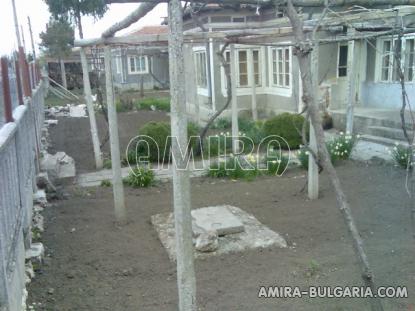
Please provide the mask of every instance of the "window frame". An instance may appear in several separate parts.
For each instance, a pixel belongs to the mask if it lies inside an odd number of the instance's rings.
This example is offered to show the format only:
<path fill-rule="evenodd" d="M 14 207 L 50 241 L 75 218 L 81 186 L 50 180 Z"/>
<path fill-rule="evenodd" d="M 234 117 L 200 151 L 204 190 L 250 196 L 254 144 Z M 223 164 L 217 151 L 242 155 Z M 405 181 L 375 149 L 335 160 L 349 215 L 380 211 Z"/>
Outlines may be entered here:
<path fill-rule="evenodd" d="M 340 43 L 338 44 L 337 61 L 337 77 L 338 79 L 342 79 L 347 78 L 348 74 L 349 74 L 349 70 L 348 66 L 349 62 L 349 44 L 347 43 Z M 343 76 L 340 75 L 340 53 L 342 47 L 347 47 L 346 62 L 346 64 L 342 66 L 341 67 L 345 69 L 346 69 L 346 74 Z"/>
<path fill-rule="evenodd" d="M 269 47 L 269 65 L 270 71 L 269 78 L 269 83 L 270 87 L 274 88 L 290 90 L 292 89 L 293 80 L 292 75 L 292 48 L 289 46 L 285 47 Z M 289 59 L 288 61 L 289 67 L 288 74 L 286 71 L 286 52 L 288 50 Z M 279 68 L 278 51 L 281 51 L 281 65 L 282 73 L 279 72 Z M 283 77 L 283 83 L 280 83 L 280 78 L 281 74 Z M 286 75 L 289 79 L 287 85 L 286 80 Z M 275 84 L 275 77 L 277 77 L 277 81 Z M 276 56 L 274 62 L 274 55 Z M 275 62 L 275 67 L 273 66 Z"/>
<path fill-rule="evenodd" d="M 196 79 L 196 85 L 198 89 L 200 89 L 207 90 L 208 86 L 208 69 L 207 54 L 206 49 L 196 49 L 198 50 L 194 50 L 194 56 L 193 54 L 194 60 Z M 202 77 L 203 72 L 202 68 L 204 68 L 204 76 Z M 202 64 L 203 58 L 204 60 L 204 64 Z M 198 58 L 201 57 L 201 59 Z M 203 57 L 201 56 L 204 55 Z"/>
<path fill-rule="evenodd" d="M 148 74 L 149 72 L 149 64 L 147 55 L 128 55 L 128 74 L 131 75 L 135 75 Z M 141 64 L 141 59 L 143 59 L 144 58 L 145 69 L 143 70 L 137 70 L 137 58 Z M 131 60 L 134 59 L 134 70 L 131 69 Z"/>

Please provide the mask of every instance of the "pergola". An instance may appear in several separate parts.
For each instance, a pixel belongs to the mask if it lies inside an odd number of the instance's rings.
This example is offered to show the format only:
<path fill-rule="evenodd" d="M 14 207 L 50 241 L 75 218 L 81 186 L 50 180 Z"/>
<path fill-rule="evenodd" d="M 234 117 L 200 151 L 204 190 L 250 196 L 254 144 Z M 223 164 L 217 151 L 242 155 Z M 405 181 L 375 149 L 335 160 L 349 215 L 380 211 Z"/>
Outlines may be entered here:
<path fill-rule="evenodd" d="M 397 15 L 392 11 L 361 12 L 367 17 L 371 15 L 388 20 L 378 25 L 361 23 L 361 28 L 366 30 L 320 38 L 314 36 L 319 28 L 334 29 L 340 25 L 356 22 L 356 15 L 352 17 L 345 16 L 341 21 L 337 16 L 327 17 L 324 10 L 319 19 L 302 22 L 293 6 L 312 7 L 327 7 L 327 2 L 322 0 L 301 0 L 281 1 L 255 0 L 198 0 L 197 3 L 216 3 L 234 5 L 242 4 L 263 5 L 274 3 L 287 7 L 287 18 L 281 18 L 281 25 L 268 28 L 203 32 L 183 32 L 183 22 L 181 0 L 167 0 L 169 34 L 114 37 L 115 33 L 131 25 L 143 17 L 163 0 L 107 0 L 106 3 L 142 3 L 134 12 L 102 33 L 100 38 L 76 40 L 75 45 L 81 48 L 85 93 L 91 125 L 91 130 L 97 169 L 103 167 L 91 94 L 86 55 L 84 48 L 92 46 L 104 46 L 106 78 L 106 88 L 112 164 L 115 213 L 117 220 L 123 222 L 126 218 L 123 187 L 122 182 L 118 131 L 111 72 L 111 46 L 128 45 L 139 45 L 148 49 L 157 49 L 168 44 L 170 73 L 171 117 L 172 146 L 173 160 L 173 180 L 177 262 L 177 273 L 180 311 L 196 310 L 196 285 L 193 257 L 190 187 L 189 174 L 182 153 L 187 147 L 187 129 L 183 45 L 211 40 L 230 44 L 231 55 L 230 68 L 231 91 L 232 111 L 232 137 L 238 137 L 238 118 L 236 93 L 235 44 L 259 44 L 273 46 L 288 46 L 274 42 L 276 37 L 291 36 L 296 39 L 290 44 L 296 47 L 303 83 L 303 99 L 308 108 L 311 121 L 309 171 L 308 177 L 309 197 L 315 200 L 318 196 L 318 180 L 319 168 L 315 158 L 321 158 L 321 164 L 328 172 L 337 195 L 338 203 L 350 231 L 361 266 L 364 279 L 368 286 L 374 286 L 369 264 L 363 249 L 363 243 L 354 224 L 349 205 L 336 173 L 328 157 L 318 113 L 317 96 L 316 91 L 318 82 L 312 72 L 318 72 L 317 50 L 319 45 L 328 43 L 363 39 L 414 31 L 410 28 L 397 29 L 395 22 L 389 24 L 391 17 Z M 349 5 L 366 5 L 415 4 L 415 0 L 372 1 L 366 0 L 347 1 L 341 0 L 330 0 L 330 7 Z M 353 118 L 353 74 L 351 74 L 349 84 L 350 100 L 349 104 L 348 126 L 352 126 Z M 373 310 L 381 310 L 378 303 L 374 303 Z M 234 153 L 238 151 L 236 140 L 233 144 Z"/>

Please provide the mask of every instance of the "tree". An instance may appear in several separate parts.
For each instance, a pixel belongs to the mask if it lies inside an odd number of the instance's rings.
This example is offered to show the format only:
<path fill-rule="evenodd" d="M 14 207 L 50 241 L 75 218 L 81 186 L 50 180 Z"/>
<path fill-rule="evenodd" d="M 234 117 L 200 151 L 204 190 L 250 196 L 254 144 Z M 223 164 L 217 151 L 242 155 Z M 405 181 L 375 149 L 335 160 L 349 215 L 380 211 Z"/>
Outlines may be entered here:
<path fill-rule="evenodd" d="M 101 18 L 107 10 L 107 6 L 104 0 L 44 0 L 49 7 L 49 10 L 55 19 L 58 18 L 65 18 L 69 17 L 74 23 L 77 28 L 78 28 L 79 36 L 82 40 L 83 36 L 82 19 L 82 15 L 92 16 L 95 18 Z"/>
<path fill-rule="evenodd" d="M 64 19 L 60 19 L 56 20 L 52 19 L 47 25 L 46 32 L 42 32 L 40 35 L 41 41 L 42 41 L 40 45 L 43 49 L 46 54 L 52 57 L 58 58 L 60 63 L 61 69 L 62 83 L 65 88 L 67 88 L 65 69 L 63 61 L 63 58 L 69 55 L 73 46 L 74 38 L 74 31 L 69 22 Z"/>

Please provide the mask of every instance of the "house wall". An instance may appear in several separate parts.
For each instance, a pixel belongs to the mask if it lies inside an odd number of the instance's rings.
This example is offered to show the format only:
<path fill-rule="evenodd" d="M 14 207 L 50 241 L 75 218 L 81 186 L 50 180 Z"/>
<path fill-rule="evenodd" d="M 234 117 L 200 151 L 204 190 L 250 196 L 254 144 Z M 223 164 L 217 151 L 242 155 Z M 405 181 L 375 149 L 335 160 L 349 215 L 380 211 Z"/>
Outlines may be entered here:
<path fill-rule="evenodd" d="M 151 74 L 147 73 L 139 74 L 133 74 L 129 72 L 128 59 L 131 56 L 139 56 L 144 55 L 138 51 L 130 50 L 118 50 L 113 53 L 112 64 L 114 85 L 122 89 L 135 89 L 139 90 L 141 87 L 141 81 L 143 78 L 143 88 L 146 90 L 152 90 L 155 88 L 165 88 L 166 83 L 168 86 L 169 76 L 168 54 L 162 53 L 164 54 L 147 55 L 148 63 L 148 67 L 150 67 L 153 74 L 158 79 L 154 79 Z M 120 73 L 117 74 L 116 57 L 121 57 L 121 61 L 122 69 Z M 163 83 L 158 83 L 158 80 Z"/>

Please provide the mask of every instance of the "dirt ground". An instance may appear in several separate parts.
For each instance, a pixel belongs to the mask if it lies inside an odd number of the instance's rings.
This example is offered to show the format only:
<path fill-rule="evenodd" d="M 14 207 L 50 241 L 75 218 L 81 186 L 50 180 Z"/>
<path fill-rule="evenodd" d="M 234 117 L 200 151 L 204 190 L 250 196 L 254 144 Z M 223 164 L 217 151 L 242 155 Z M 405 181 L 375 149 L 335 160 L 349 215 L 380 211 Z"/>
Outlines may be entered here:
<path fill-rule="evenodd" d="M 310 202 L 300 190 L 306 182 L 302 170 L 293 170 L 280 178 L 260 178 L 252 182 L 203 178 L 192 181 L 192 208 L 221 204 L 232 204 L 254 215 L 258 220 L 284 236 L 290 245 L 287 249 L 267 249 L 250 251 L 196 261 L 199 310 L 220 311 L 293 310 L 369 310 L 367 302 L 362 299 L 257 299 L 259 287 L 263 285 L 288 285 L 305 287 L 310 285 L 331 286 L 361 285 L 360 274 L 347 232 L 326 177 L 322 176 L 321 199 Z M 177 298 L 175 264 L 170 261 L 150 223 L 150 215 L 172 210 L 172 188 L 169 182 L 147 189 L 126 189 L 126 200 L 130 223 L 124 227 L 114 225 L 111 189 L 102 187 L 85 189 L 69 188 L 70 199 L 56 202 L 44 212 L 47 227 L 43 237 L 47 255 L 45 264 L 29 287 L 30 301 L 43 303 L 36 310 L 76 311 L 83 310 L 133 310 L 164 311 L 177 310 Z M 411 237 L 407 195 L 404 189 L 404 173 L 391 166 L 369 165 L 349 161 L 341 164 L 338 168 L 376 275 L 377 285 L 408 285 L 409 299 L 388 299 L 384 301 L 385 310 L 413 310 L 415 290 L 414 242 Z"/>
<path fill-rule="evenodd" d="M 95 163 L 91 138 L 89 120 L 88 118 L 77 118 L 59 117 L 57 125 L 50 128 L 49 131 L 50 137 L 53 143 L 49 150 L 50 154 L 59 151 L 64 151 L 75 160 L 76 168 L 78 173 L 90 172 L 95 170 Z M 149 121 L 169 121 L 168 113 L 159 111 L 149 111 L 141 110 L 137 111 L 117 113 L 118 118 L 120 145 L 121 156 L 123 156 L 130 140 L 138 135 L 139 128 Z M 108 134 L 108 124 L 100 112 L 97 116 L 97 125 L 101 143 Z M 109 159 L 109 142 L 107 142 L 102 149 Z"/>

